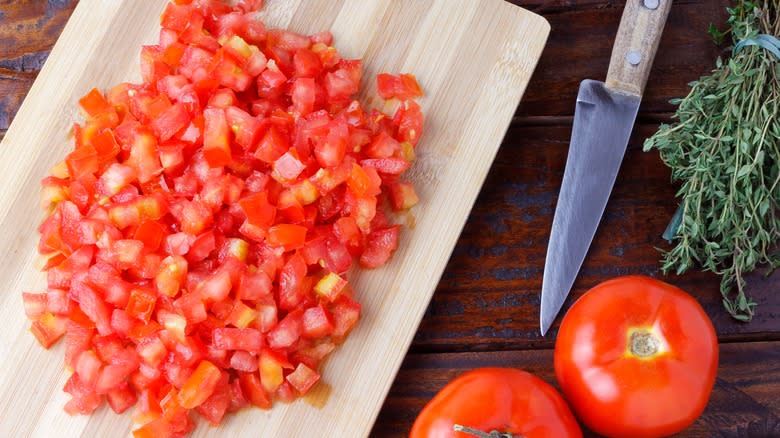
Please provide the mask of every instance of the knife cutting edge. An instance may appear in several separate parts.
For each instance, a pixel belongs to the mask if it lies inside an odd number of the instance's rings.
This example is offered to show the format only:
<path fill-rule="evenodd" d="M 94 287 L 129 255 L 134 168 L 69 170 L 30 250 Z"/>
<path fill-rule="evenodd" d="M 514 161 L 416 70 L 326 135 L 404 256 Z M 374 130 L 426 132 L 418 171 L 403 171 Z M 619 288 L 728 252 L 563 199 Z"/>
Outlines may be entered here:
<path fill-rule="evenodd" d="M 597 229 L 619 170 L 636 117 L 641 99 L 667 16 L 671 7 L 671 0 L 627 0 L 612 51 L 606 83 L 587 79 L 581 83 L 577 97 L 572 134 L 563 180 L 555 212 L 545 263 L 542 288 L 540 319 L 541 334 L 545 335 L 555 319 L 575 281 Z"/>

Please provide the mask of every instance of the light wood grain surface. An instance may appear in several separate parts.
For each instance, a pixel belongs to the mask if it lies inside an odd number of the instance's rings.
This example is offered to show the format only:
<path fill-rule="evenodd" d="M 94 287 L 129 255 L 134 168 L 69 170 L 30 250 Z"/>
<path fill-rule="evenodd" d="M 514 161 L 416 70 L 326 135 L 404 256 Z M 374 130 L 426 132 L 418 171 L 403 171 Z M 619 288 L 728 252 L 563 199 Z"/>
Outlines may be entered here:
<path fill-rule="evenodd" d="M 668 15 L 672 6 L 672 0 L 628 0 L 625 6 L 614 44 L 605 85 L 609 88 L 640 96 L 643 94 L 662 35 Z"/>
<path fill-rule="evenodd" d="M 352 279 L 364 308 L 363 318 L 355 331 L 324 367 L 323 379 L 333 390 L 322 384 L 314 393 L 328 400 L 323 407 L 312 407 L 312 399 L 275 407 L 272 411 L 249 410 L 228 418 L 219 429 L 210 429 L 201 422 L 192 436 L 366 436 L 406 352 L 544 46 L 550 27 L 543 18 L 499 0 L 474 1 L 466 0 L 270 0 L 263 14 L 268 23 L 306 33 L 331 28 L 337 48 L 347 56 L 365 58 L 368 78 L 381 71 L 414 71 L 428 95 L 421 103 L 427 115 L 426 130 L 410 177 L 418 185 L 421 204 L 413 210 L 416 226 L 403 232 L 399 249 L 391 264 L 377 271 L 353 273 Z M 63 158 L 71 146 L 66 133 L 77 117 L 76 100 L 93 86 L 106 87 L 123 80 L 138 80 L 138 54 L 141 44 L 154 42 L 164 0 L 81 0 L 0 146 L 0 322 L 0 419 L 0 437 L 127 436 L 131 427 L 129 415 L 117 416 L 105 406 L 90 417 L 68 417 L 61 409 L 68 397 L 60 390 L 68 375 L 62 368 L 62 345 L 45 352 L 28 332 L 21 302 L 21 290 L 43 291 L 45 276 L 35 269 L 37 225 L 43 217 L 37 206 L 39 181 L 55 162 Z M 368 95 L 374 82 L 367 79 Z"/>

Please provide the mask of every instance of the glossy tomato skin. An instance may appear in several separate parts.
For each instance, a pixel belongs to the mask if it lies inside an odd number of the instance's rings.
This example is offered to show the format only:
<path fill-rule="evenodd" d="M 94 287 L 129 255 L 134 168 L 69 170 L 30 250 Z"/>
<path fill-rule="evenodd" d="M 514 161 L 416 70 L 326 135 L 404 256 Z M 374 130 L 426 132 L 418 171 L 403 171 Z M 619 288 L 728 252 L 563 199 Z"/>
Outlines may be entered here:
<path fill-rule="evenodd" d="M 464 437 L 469 435 L 452 430 L 455 424 L 480 430 L 488 433 L 494 430 L 528 438 L 573 438 L 582 437 L 582 433 L 574 417 L 563 399 L 553 387 L 534 375 L 521 370 L 506 368 L 480 368 L 465 373 L 450 382 L 425 406 L 413 425 L 409 438 L 435 438 Z"/>
<path fill-rule="evenodd" d="M 718 348 L 716 332 L 705 312 L 694 298 L 676 287 L 648 277 L 628 276 L 614 279 L 596 286 L 580 298 L 569 310 L 563 320 L 556 341 L 554 360 L 558 382 L 578 417 L 592 430 L 609 437 L 651 438 L 671 435 L 684 429 L 694 422 L 705 408 L 715 381 L 718 361 Z M 648 332 L 657 340 L 658 352 L 642 357 L 632 352 L 631 341 Z"/>

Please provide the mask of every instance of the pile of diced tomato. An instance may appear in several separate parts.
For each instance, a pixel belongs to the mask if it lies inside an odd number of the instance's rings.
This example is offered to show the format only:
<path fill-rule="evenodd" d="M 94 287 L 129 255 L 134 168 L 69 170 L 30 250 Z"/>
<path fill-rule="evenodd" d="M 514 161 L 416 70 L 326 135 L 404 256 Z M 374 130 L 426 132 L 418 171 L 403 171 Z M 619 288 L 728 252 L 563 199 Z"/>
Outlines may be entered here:
<path fill-rule="evenodd" d="M 393 116 L 365 108 L 355 100 L 362 77 L 361 61 L 340 58 L 328 31 L 309 36 L 265 27 L 256 15 L 262 1 L 179 0 L 168 4 L 162 16 L 159 44 L 141 48 L 142 84 L 122 83 L 104 92 L 94 89 L 79 100 L 86 122 L 74 125 L 74 149 L 42 182 L 42 206 L 49 214 L 40 227 L 39 252 L 46 257 L 47 292 L 22 296 L 33 334 L 46 349 L 65 337 L 65 364 L 73 373 L 64 388 L 72 397 L 64 409 L 71 414 L 90 414 L 105 400 L 118 414 L 133 406 L 136 437 L 182 436 L 194 428 L 192 410 L 216 426 L 227 413 L 252 405 L 269 409 L 275 400 L 288 402 L 308 392 L 318 380 L 320 363 L 344 340 L 359 318 L 360 308 L 345 274 L 356 259 L 366 269 L 385 265 L 397 246 L 400 226 L 392 224 L 386 211 L 408 209 L 418 201 L 413 186 L 401 178 L 412 162 L 424 123 L 420 108 L 412 99 L 423 94 L 413 75 L 377 75 L 379 96 L 400 101 Z"/>

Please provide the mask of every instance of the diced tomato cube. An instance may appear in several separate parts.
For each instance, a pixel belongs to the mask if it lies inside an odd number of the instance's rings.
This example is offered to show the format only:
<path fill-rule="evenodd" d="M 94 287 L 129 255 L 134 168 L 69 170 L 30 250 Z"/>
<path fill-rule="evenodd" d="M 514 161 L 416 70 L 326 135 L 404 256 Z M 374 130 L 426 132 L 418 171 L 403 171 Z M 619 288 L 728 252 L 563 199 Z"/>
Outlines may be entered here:
<path fill-rule="evenodd" d="M 143 338 L 136 346 L 136 350 L 142 361 L 151 367 L 158 368 L 160 366 L 167 356 L 167 350 L 161 339 L 156 335 L 152 335 Z"/>
<path fill-rule="evenodd" d="M 359 319 L 361 308 L 360 304 L 344 296 L 343 296 L 330 308 L 334 323 L 334 330 L 332 335 L 338 342 L 342 341 L 351 330 Z"/>
<path fill-rule="evenodd" d="M 24 292 L 22 295 L 25 313 L 28 318 L 33 319 L 43 316 L 48 311 L 47 294 L 37 294 Z"/>
<path fill-rule="evenodd" d="M 423 92 L 414 75 L 410 74 L 403 74 L 396 76 L 385 73 L 381 73 L 377 75 L 377 91 L 383 99 L 397 98 L 401 100 L 405 100 L 423 96 Z"/>
<path fill-rule="evenodd" d="M 306 239 L 307 228 L 303 226 L 291 224 L 279 224 L 269 228 L 267 238 L 268 244 L 273 247 L 284 247 L 285 251 L 289 251 L 301 248 L 303 247 Z"/>
<path fill-rule="evenodd" d="M 110 315 L 108 307 L 101 297 L 98 295 L 94 289 L 87 285 L 79 282 L 74 282 L 71 287 L 71 293 L 78 297 L 79 306 L 81 309 L 95 325 L 98 331 L 101 335 L 106 336 L 112 333 L 110 322 Z"/>
<path fill-rule="evenodd" d="M 207 108 L 203 113 L 205 121 L 203 148 L 204 156 L 211 167 L 216 167 L 225 166 L 229 164 L 232 158 L 229 141 L 230 141 L 228 126 L 224 110 L 217 108 Z"/>
<path fill-rule="evenodd" d="M 134 168 L 129 166 L 118 163 L 113 163 L 105 170 L 96 183 L 96 192 L 104 196 L 111 197 L 118 193 L 127 186 L 136 180 L 136 172 Z"/>
<path fill-rule="evenodd" d="M 61 289 L 50 288 L 46 294 L 46 310 L 56 315 L 66 315 L 70 313 L 71 309 L 71 302 L 67 295 L 67 292 Z"/>
<path fill-rule="evenodd" d="M 254 153 L 255 158 L 269 164 L 274 163 L 290 148 L 289 139 L 284 135 L 275 127 L 271 126 L 266 132 L 260 141 Z"/>
<path fill-rule="evenodd" d="M 75 372 L 78 373 L 80 380 L 86 385 L 94 389 L 95 384 L 96 384 L 99 372 L 103 364 L 97 356 L 92 350 L 81 352 L 78 358 L 76 365 Z"/>
<path fill-rule="evenodd" d="M 306 309 L 303 313 L 302 318 L 302 335 L 309 338 L 321 338 L 329 335 L 335 329 L 329 312 L 320 303 L 320 305 Z"/>
<path fill-rule="evenodd" d="M 279 296 L 278 301 L 280 309 L 291 310 L 297 307 L 304 299 L 308 291 L 303 290 L 303 280 L 307 271 L 307 267 L 303 257 L 296 253 L 286 262 L 279 275 Z"/>
<path fill-rule="evenodd" d="M 197 412 L 206 419 L 207 419 L 212 426 L 216 426 L 220 424 L 230 404 L 230 389 L 228 385 L 228 377 L 226 373 L 223 373 L 211 395 L 201 404 L 196 407 Z"/>
<path fill-rule="evenodd" d="M 151 127 L 155 135 L 161 143 L 166 141 L 175 135 L 175 134 L 189 125 L 191 117 L 184 104 L 180 103 L 176 103 L 164 111 L 155 119 L 151 123 Z"/>
<path fill-rule="evenodd" d="M 260 299 L 257 306 L 258 317 L 257 315 L 257 321 L 259 329 L 264 333 L 268 332 L 276 326 L 277 322 L 278 309 L 273 299 L 272 298 Z"/>
<path fill-rule="evenodd" d="M 64 386 L 63 390 L 73 397 L 65 404 L 64 411 L 70 415 L 78 415 L 76 414 L 86 415 L 91 414 L 99 406 L 102 401 L 101 396 L 96 393 L 80 379 L 78 373 L 73 373 Z"/>
<path fill-rule="evenodd" d="M 294 150 L 292 150 L 283 154 L 283 155 L 273 162 L 273 166 L 272 177 L 280 183 L 285 183 L 293 181 L 301 174 L 305 167 L 304 163 L 301 162 Z"/>
<path fill-rule="evenodd" d="M 94 88 L 92 90 L 79 100 L 79 104 L 89 117 L 94 117 L 112 109 L 112 108 L 98 89 Z"/>
<path fill-rule="evenodd" d="M 135 168 L 138 181 L 143 184 L 150 181 L 162 172 L 162 168 L 159 157 L 156 151 L 157 142 L 153 136 L 147 133 L 137 133 L 133 141 L 130 151 L 130 156 L 127 162 L 130 166 Z"/>
<path fill-rule="evenodd" d="M 303 363 L 299 363 L 294 371 L 286 376 L 286 380 L 302 395 L 306 394 L 315 383 L 320 379 L 320 375 L 315 371 L 310 368 Z"/>
<path fill-rule="evenodd" d="M 230 367 L 238 371 L 252 373 L 258 370 L 258 361 L 257 357 L 246 351 L 242 350 L 237 350 L 231 355 L 230 362 Z"/>
<path fill-rule="evenodd" d="M 320 296 L 328 301 L 333 302 L 342 292 L 347 284 L 346 280 L 342 278 L 336 273 L 332 272 L 328 273 L 319 280 L 314 287 L 314 291 Z"/>
<path fill-rule="evenodd" d="M 224 350 L 238 350 L 255 351 L 259 352 L 263 345 L 263 334 L 258 330 L 249 328 L 243 329 L 225 327 L 213 330 L 213 343 L 216 348 Z"/>
<path fill-rule="evenodd" d="M 200 295 L 195 293 L 189 293 L 181 296 L 174 302 L 174 306 L 184 315 L 188 323 L 195 324 L 205 321 L 207 319 L 207 315 L 205 306 Z"/>
<path fill-rule="evenodd" d="M 241 300 L 237 300 L 225 322 L 234 326 L 240 329 L 246 328 L 257 319 L 258 312 L 245 304 Z"/>
<path fill-rule="evenodd" d="M 196 295 L 213 302 L 219 302 L 225 299 L 228 295 L 232 286 L 231 284 L 230 273 L 222 271 L 211 276 L 199 284 L 195 292 Z"/>
<path fill-rule="evenodd" d="M 133 325 L 137 323 L 134 318 L 128 315 L 126 311 L 120 308 L 116 308 L 112 311 L 110 324 L 115 333 L 123 337 L 127 337 L 131 331 L 133 327 Z"/>
<path fill-rule="evenodd" d="M 269 409 L 272 405 L 271 399 L 266 390 L 264 385 L 261 385 L 261 381 L 257 374 L 253 372 L 249 373 L 242 373 L 239 373 L 240 386 L 244 395 L 252 405 L 256 406 L 262 409 Z"/>
<path fill-rule="evenodd" d="M 203 359 L 193 373 L 186 381 L 178 393 L 177 400 L 182 407 L 189 409 L 199 406 L 209 398 L 214 391 L 221 377 L 221 372 L 216 366 Z"/>
<path fill-rule="evenodd" d="M 389 189 L 391 202 L 393 209 L 397 211 L 407 210 L 415 205 L 419 202 L 419 198 L 416 193 L 412 184 L 400 182 L 398 183 L 391 184 Z"/>
<path fill-rule="evenodd" d="M 47 349 L 58 341 L 66 332 L 66 318 L 60 316 L 56 316 L 50 313 L 45 313 L 33 322 L 30 329 L 32 333 L 43 347 Z"/>
<path fill-rule="evenodd" d="M 399 226 L 395 226 L 374 231 L 368 236 L 365 250 L 360 257 L 360 263 L 363 267 L 370 268 L 377 268 L 385 264 L 398 246 Z"/>
<path fill-rule="evenodd" d="M 267 227 L 273 224 L 276 214 L 276 208 L 268 200 L 268 196 L 267 192 L 260 192 L 246 197 L 239 201 L 239 205 L 240 205 L 249 222 L 253 225 L 260 227 Z"/>
<path fill-rule="evenodd" d="M 162 260 L 159 272 L 155 278 L 155 285 L 159 293 L 163 294 L 169 297 L 174 297 L 178 295 L 188 271 L 188 264 L 185 258 L 179 255 L 171 255 Z"/>
<path fill-rule="evenodd" d="M 274 349 L 285 349 L 293 346 L 297 342 L 301 335 L 303 330 L 302 311 L 299 309 L 289 313 L 278 323 L 276 327 L 267 334 L 267 338 L 269 346 Z"/>

